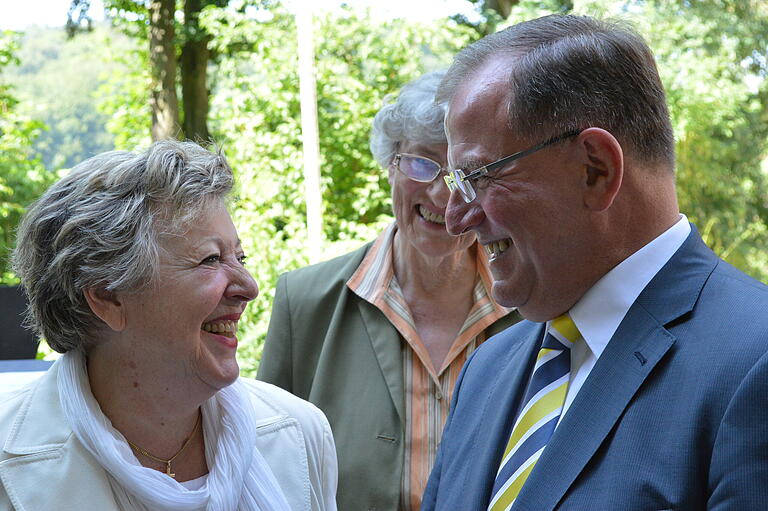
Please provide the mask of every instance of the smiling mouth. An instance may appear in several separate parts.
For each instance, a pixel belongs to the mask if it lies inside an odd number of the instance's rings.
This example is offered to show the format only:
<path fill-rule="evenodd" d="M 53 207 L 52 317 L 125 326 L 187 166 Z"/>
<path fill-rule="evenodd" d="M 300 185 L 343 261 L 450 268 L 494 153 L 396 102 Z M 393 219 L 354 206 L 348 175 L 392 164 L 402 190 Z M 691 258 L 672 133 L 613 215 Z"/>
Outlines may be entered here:
<path fill-rule="evenodd" d="M 445 225 L 445 220 L 444 216 L 433 213 L 428 210 L 423 206 L 419 204 L 418 211 L 422 218 L 430 222 L 442 225 Z"/>
<path fill-rule="evenodd" d="M 207 332 L 222 335 L 228 337 L 235 337 L 237 329 L 238 321 L 228 320 L 216 320 L 218 321 L 207 322 L 202 325 L 201 329 Z"/>
<path fill-rule="evenodd" d="M 483 245 L 489 255 L 489 261 L 493 261 L 497 258 L 511 246 L 511 240 L 507 239 L 496 241 Z"/>

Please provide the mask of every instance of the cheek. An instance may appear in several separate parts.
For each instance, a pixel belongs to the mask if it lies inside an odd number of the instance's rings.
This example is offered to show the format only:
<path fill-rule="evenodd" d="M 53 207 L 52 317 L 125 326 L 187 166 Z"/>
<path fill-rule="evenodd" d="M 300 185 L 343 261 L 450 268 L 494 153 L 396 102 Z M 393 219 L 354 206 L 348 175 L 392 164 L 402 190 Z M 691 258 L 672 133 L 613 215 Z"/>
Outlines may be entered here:
<path fill-rule="evenodd" d="M 408 207 L 409 198 L 413 191 L 406 185 L 408 184 L 396 179 L 392 188 L 392 201 L 395 211 L 403 209 Z"/>

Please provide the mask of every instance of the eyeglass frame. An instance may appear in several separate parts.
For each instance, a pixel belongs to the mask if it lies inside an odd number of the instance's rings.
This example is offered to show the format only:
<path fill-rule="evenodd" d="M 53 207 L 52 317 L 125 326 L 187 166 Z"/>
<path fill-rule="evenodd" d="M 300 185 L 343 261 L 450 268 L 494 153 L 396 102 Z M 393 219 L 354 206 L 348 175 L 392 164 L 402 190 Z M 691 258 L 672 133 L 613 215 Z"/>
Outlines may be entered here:
<path fill-rule="evenodd" d="M 471 203 L 477 196 L 475 189 L 469 182 L 477 179 L 493 171 L 500 169 L 511 162 L 529 155 L 568 138 L 579 135 L 583 130 L 578 128 L 549 139 L 528 149 L 520 151 L 478 168 L 466 175 L 462 169 L 449 170 L 443 178 L 450 193 L 457 189 L 466 203 Z M 457 183 L 467 183 L 467 187 L 471 192 L 471 198 Z"/>
<path fill-rule="evenodd" d="M 420 155 L 409 153 L 396 153 L 393 159 L 391 164 L 394 165 L 397 170 L 406 177 L 416 182 L 425 183 L 430 183 L 434 181 L 442 172 L 451 172 L 434 160 L 428 157 Z M 399 163 L 403 156 L 406 156 L 414 158 L 419 158 L 427 160 L 437 165 L 438 169 L 437 173 L 430 180 L 426 181 L 422 181 L 414 178 L 406 173 L 400 168 Z"/>

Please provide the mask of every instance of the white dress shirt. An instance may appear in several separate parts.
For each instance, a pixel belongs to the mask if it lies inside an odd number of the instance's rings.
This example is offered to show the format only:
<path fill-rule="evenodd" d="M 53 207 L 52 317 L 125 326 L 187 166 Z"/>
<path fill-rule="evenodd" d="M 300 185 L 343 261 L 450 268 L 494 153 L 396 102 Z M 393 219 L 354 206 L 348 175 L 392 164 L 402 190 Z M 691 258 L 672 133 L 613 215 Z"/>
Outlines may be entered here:
<path fill-rule="evenodd" d="M 571 376 L 569 386 L 560 420 L 566 413 L 586 379 L 627 313 L 642 291 L 686 240 L 691 230 L 687 218 L 681 214 L 679 220 L 670 228 L 615 267 L 594 284 L 568 312 L 585 341 L 575 344 L 571 351 Z M 547 332 L 551 324 L 551 320 L 547 325 Z"/>

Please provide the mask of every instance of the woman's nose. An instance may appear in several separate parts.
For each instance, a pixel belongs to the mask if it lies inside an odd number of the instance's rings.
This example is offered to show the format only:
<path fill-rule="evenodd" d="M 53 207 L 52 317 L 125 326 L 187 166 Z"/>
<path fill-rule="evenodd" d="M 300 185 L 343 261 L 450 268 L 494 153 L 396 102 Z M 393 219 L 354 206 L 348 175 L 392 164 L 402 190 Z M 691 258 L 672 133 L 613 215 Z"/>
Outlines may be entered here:
<path fill-rule="evenodd" d="M 441 208 L 445 208 L 448 202 L 450 196 L 450 192 L 447 187 L 443 178 L 443 173 L 441 172 L 433 181 L 429 183 L 427 190 L 427 194 L 431 201 L 437 206 Z"/>
<path fill-rule="evenodd" d="M 228 289 L 228 296 L 247 302 L 255 299 L 258 295 L 259 290 L 256 282 L 246 268 L 238 263 L 239 266 L 233 268 L 232 281 Z"/>

